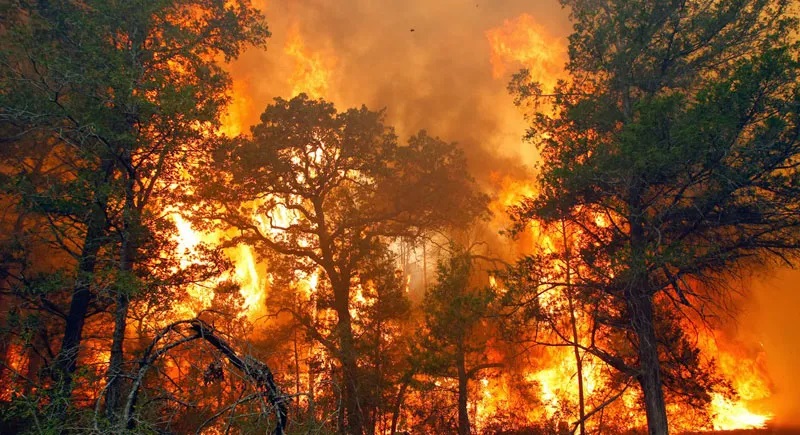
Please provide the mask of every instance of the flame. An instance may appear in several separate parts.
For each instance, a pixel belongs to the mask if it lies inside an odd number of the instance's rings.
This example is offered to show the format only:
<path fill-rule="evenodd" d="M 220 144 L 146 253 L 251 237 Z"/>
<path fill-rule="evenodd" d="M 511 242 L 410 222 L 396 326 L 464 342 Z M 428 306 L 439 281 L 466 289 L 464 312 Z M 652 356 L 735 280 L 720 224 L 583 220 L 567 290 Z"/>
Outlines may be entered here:
<path fill-rule="evenodd" d="M 260 307 L 264 306 L 265 298 L 266 282 L 259 274 L 256 259 L 253 251 L 251 247 L 243 244 L 236 247 L 236 253 L 231 256 L 235 263 L 235 277 L 241 288 L 240 291 L 245 300 L 245 306 L 248 311 L 249 317 L 252 317 L 260 312 Z"/>
<path fill-rule="evenodd" d="M 528 69 L 534 81 L 542 83 L 544 90 L 552 90 L 557 83 L 557 78 L 561 76 L 567 57 L 566 45 L 561 39 L 551 36 L 543 26 L 539 24 L 531 15 L 523 14 L 512 20 L 505 20 L 502 26 L 484 32 L 490 44 L 490 60 L 492 67 L 492 73 L 495 78 L 502 78 L 510 71 L 515 71 L 521 67 Z"/>
<path fill-rule="evenodd" d="M 222 124 L 219 130 L 224 135 L 233 137 L 242 133 L 245 128 L 245 123 L 253 111 L 251 99 L 248 96 L 248 91 L 246 82 L 239 80 L 234 80 L 232 85 L 231 100 L 226 109 L 221 119 Z"/>
<path fill-rule="evenodd" d="M 555 88 L 567 58 L 566 43 L 552 36 L 530 15 L 524 14 L 484 33 L 490 44 L 490 61 L 494 78 L 502 78 L 521 67 L 529 70 L 533 81 L 541 83 L 545 93 Z M 771 396 L 764 370 L 759 370 L 753 358 L 720 351 L 709 337 L 704 335 L 698 342 L 706 355 L 717 355 L 720 373 L 731 382 L 739 397 L 735 400 L 718 393 L 713 393 L 710 408 L 713 419 L 712 423 L 715 430 L 763 428 L 773 416 L 769 412 L 754 411 L 753 403 Z M 529 421 L 553 417 L 564 405 L 577 403 L 577 386 L 574 378 L 576 374 L 574 355 L 569 347 L 558 349 L 548 349 L 543 362 L 525 375 L 526 380 L 536 385 L 545 408 L 544 415 L 533 413 L 528 416 Z M 505 216 L 506 209 L 535 194 L 537 189 L 531 183 L 493 174 L 492 180 L 497 192 L 496 199 L 490 206 L 495 216 Z M 519 251 L 550 253 L 558 251 L 553 237 L 534 222 L 517 241 Z M 603 364 L 591 357 L 585 355 L 583 380 L 586 394 L 590 396 L 604 384 L 603 375 L 599 369 Z M 642 419 L 629 410 L 638 408 L 638 397 L 631 390 L 621 397 L 630 416 L 629 425 Z M 483 382 L 481 397 L 484 409 L 490 406 L 484 403 L 498 394 L 488 394 L 489 385 Z M 559 303 L 552 295 L 547 295 L 542 302 L 546 309 L 551 310 Z M 602 228 L 610 224 L 605 216 L 597 215 L 594 221 Z M 507 221 L 497 221 L 493 224 L 501 228 L 509 226 Z"/>
<path fill-rule="evenodd" d="M 710 423 L 714 430 L 756 429 L 765 427 L 773 416 L 758 407 L 771 395 L 768 378 L 759 360 L 764 357 L 763 351 L 755 355 L 742 353 L 737 343 L 729 343 L 727 348 L 718 347 L 713 331 L 699 330 L 698 344 L 703 354 L 715 358 L 719 374 L 730 382 L 737 394 L 734 399 L 714 392 L 708 409 L 712 419 Z M 573 346 L 543 348 L 525 373 L 524 378 L 536 392 L 541 404 L 526 413 L 520 414 L 519 418 L 533 424 L 555 418 L 570 424 L 578 420 L 577 409 L 578 400 L 577 371 Z M 582 352 L 583 381 L 587 413 L 609 390 L 609 375 L 602 362 L 593 356 Z M 537 193 L 535 186 L 528 182 L 496 175 L 492 180 L 497 192 L 491 207 L 496 215 L 505 216 L 506 209 Z M 486 422 L 494 411 L 507 402 L 512 403 L 516 400 L 500 387 L 501 381 L 482 380 L 476 400 L 477 423 Z M 550 232 L 533 223 L 516 243 L 527 245 L 520 249 L 525 252 L 553 253 L 563 249 L 563 235 Z M 619 402 L 610 412 L 624 419 L 622 423 L 630 427 L 642 426 L 646 423 L 640 411 L 640 398 L 636 388 L 629 388 L 621 396 Z M 552 314 L 566 310 L 566 297 L 558 292 L 549 292 L 541 298 L 542 308 Z M 576 320 L 579 335 L 587 335 L 589 318 L 587 314 L 578 312 Z M 692 421 L 684 422 L 676 417 L 672 422 L 674 430 L 697 430 Z M 597 225 L 603 227 L 610 225 L 607 217 L 598 215 L 594 219 Z M 678 415 L 692 411 L 670 406 L 670 414 Z M 555 277 L 564 273 L 564 265 L 556 265 L 552 273 Z M 590 419 L 586 428 L 604 429 Z M 490 286 L 496 285 L 490 276 Z"/>
<path fill-rule="evenodd" d="M 284 52 L 294 63 L 294 70 L 289 79 L 290 95 L 295 96 L 303 92 L 314 98 L 324 97 L 329 91 L 331 72 L 336 64 L 335 56 L 325 56 L 319 51 L 313 51 L 308 48 L 300 31 L 299 25 L 295 22 L 289 27 Z M 245 301 L 246 316 L 252 320 L 264 313 L 266 294 L 270 280 L 263 265 L 259 265 L 252 247 L 241 245 L 225 251 L 235 267 L 230 276 L 240 285 L 240 291 Z M 245 130 L 247 121 L 253 119 L 253 99 L 246 76 L 233 65 L 233 74 L 244 78 L 234 80 L 229 103 L 221 120 L 220 133 L 229 136 L 239 135 Z M 194 253 L 200 243 L 217 243 L 223 234 L 206 234 L 196 231 L 179 213 L 173 213 L 173 219 L 178 230 L 176 238 L 182 267 L 187 267 L 191 261 L 188 254 Z M 221 282 L 226 277 L 220 277 L 214 282 L 191 287 L 188 292 L 192 300 L 176 304 L 176 310 L 184 314 L 191 314 L 210 305 L 214 295 L 208 289 Z M 254 214 L 253 218 L 264 231 L 277 235 L 297 218 L 290 210 L 279 207 L 272 210 L 269 216 Z M 316 290 L 319 278 L 316 272 L 300 280 L 298 289 L 307 299 Z M 322 153 L 317 151 L 315 156 L 321 158 Z"/>
<path fill-rule="evenodd" d="M 722 348 L 712 334 L 702 334 L 698 343 L 706 354 L 714 356 L 720 371 L 731 383 L 738 396 L 737 400 L 733 400 L 715 392 L 712 396 L 711 410 L 713 417 L 714 430 L 756 429 L 765 428 L 768 422 L 774 417 L 773 413 L 756 411 L 754 405 L 771 396 L 771 392 L 768 379 L 760 361 L 765 355 L 763 351 L 758 351 L 755 357 L 751 357 L 745 354 L 733 344 L 728 344 L 726 348 Z"/>
<path fill-rule="evenodd" d="M 234 279 L 240 286 L 240 293 L 245 301 L 245 307 L 247 317 L 252 320 L 264 312 L 265 304 L 266 279 L 259 273 L 259 266 L 254 252 L 250 246 L 240 245 L 225 252 L 234 265 L 234 269 L 230 277 Z M 202 243 L 214 244 L 219 242 L 221 235 L 214 233 L 203 233 L 195 230 L 187 220 L 178 212 L 173 212 L 171 216 L 178 232 L 175 238 L 178 246 L 177 253 L 180 257 L 180 267 L 185 268 L 191 264 L 191 255 L 196 253 L 198 245 Z M 190 297 L 190 301 L 182 301 L 174 306 L 176 313 L 184 316 L 193 315 L 198 311 L 210 307 L 214 294 L 210 289 L 224 281 L 229 276 L 221 276 L 209 282 L 191 286 L 187 290 Z"/>
<path fill-rule="evenodd" d="M 534 80 L 542 83 L 545 90 L 555 87 L 567 56 L 564 41 L 551 36 L 531 15 L 524 14 L 484 33 L 490 44 L 490 61 L 494 78 L 501 78 L 520 67 L 528 68 Z M 577 420 L 576 404 L 578 400 L 574 348 L 564 346 L 540 350 L 541 354 L 522 376 L 542 405 L 528 405 L 516 418 L 530 422 L 560 418 L 570 423 Z M 711 405 L 714 429 L 721 430 L 756 428 L 764 427 L 771 417 L 771 413 L 755 410 L 753 403 L 770 396 L 768 384 L 752 359 L 723 352 L 706 340 L 702 340 L 704 352 L 711 355 L 719 355 L 720 369 L 738 391 L 740 398 L 733 400 L 715 392 Z M 284 53 L 293 61 L 294 68 L 288 81 L 292 96 L 303 92 L 314 98 L 329 96 L 337 59 L 325 52 L 308 48 L 297 23 L 289 27 Z M 252 320 L 264 311 L 269 279 L 251 247 L 242 245 L 226 251 L 235 266 L 231 275 L 240 285 L 247 317 Z M 496 377 L 480 379 L 474 387 L 478 392 L 471 401 L 476 430 L 483 427 L 492 416 L 518 402 L 511 388 L 512 379 L 502 374 Z M 538 192 L 532 178 L 518 179 L 494 173 L 489 180 L 497 193 L 490 207 L 495 217 L 491 225 L 495 228 L 508 228 L 507 209 Z M 253 101 L 245 81 L 234 81 L 231 98 L 220 132 L 230 136 L 238 135 L 244 130 L 246 121 L 252 118 Z M 174 212 L 172 216 L 177 229 L 176 240 L 182 268 L 191 265 L 190 254 L 195 252 L 201 243 L 215 244 L 223 235 L 199 233 L 181 214 Z M 583 381 L 588 411 L 608 385 L 609 377 L 600 361 L 589 355 L 583 355 Z M 541 252 L 552 253 L 559 249 L 558 236 L 549 234 L 539 225 L 532 224 L 521 236 L 513 248 L 521 253 Z M 277 207 L 270 216 L 254 214 L 253 218 L 263 230 L 275 233 L 290 225 L 295 220 L 288 209 Z M 220 277 L 216 282 L 190 289 L 191 301 L 181 301 L 175 309 L 192 313 L 211 304 L 213 293 L 207 290 L 224 278 Z M 643 416 L 637 412 L 639 398 L 632 387 L 621 397 L 620 404 L 613 411 L 633 425 L 643 425 Z M 298 294 L 309 299 L 317 289 L 320 278 L 319 272 L 313 272 L 302 277 L 298 285 Z M 362 286 L 356 286 L 352 299 L 361 304 L 367 303 Z M 549 294 L 544 302 L 547 309 L 554 309 L 563 302 Z M 410 292 L 411 273 L 405 273 L 405 291 Z M 603 216 L 597 216 L 596 223 L 602 227 L 609 224 Z M 579 316 L 578 330 L 586 330 L 585 319 Z M 308 353 L 322 353 L 322 348 L 311 345 Z M 498 285 L 493 275 L 488 281 L 493 288 Z M 107 361 L 107 355 L 101 355 L 99 361 Z"/>
<path fill-rule="evenodd" d="M 287 42 L 283 51 L 295 61 L 295 68 L 290 80 L 291 90 L 291 95 L 295 96 L 304 92 L 312 98 L 326 97 L 329 91 L 331 71 L 334 67 L 336 62 L 335 58 L 324 58 L 320 52 L 313 52 L 307 49 L 297 24 L 295 23 L 289 28 Z"/>
<path fill-rule="evenodd" d="M 714 416 L 713 424 L 714 430 L 760 429 L 766 428 L 767 423 L 773 418 L 772 413 L 758 414 L 749 410 L 747 404 L 741 401 L 734 402 L 718 393 L 713 394 L 712 405 Z"/>

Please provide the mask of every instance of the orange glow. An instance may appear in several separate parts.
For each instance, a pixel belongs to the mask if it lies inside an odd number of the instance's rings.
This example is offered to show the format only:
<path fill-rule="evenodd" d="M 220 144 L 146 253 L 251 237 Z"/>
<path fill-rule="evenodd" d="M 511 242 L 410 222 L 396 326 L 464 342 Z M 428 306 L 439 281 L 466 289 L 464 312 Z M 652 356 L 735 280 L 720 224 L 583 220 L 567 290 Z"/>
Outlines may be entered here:
<path fill-rule="evenodd" d="M 235 273 L 236 280 L 241 286 L 241 293 L 245 300 L 245 305 L 249 317 L 253 317 L 261 312 L 265 302 L 266 281 L 259 275 L 257 262 L 252 247 L 245 245 L 239 245 L 231 255 L 231 259 L 235 261 Z"/>
<path fill-rule="evenodd" d="M 482 428 L 497 413 L 522 405 L 525 410 L 514 417 L 529 424 L 557 418 L 570 424 L 577 420 L 578 387 L 574 347 L 564 346 L 536 350 L 541 353 L 522 372 L 523 385 L 533 391 L 538 403 L 523 405 L 511 386 L 515 381 L 505 373 L 472 381 L 471 410 L 476 429 Z M 484 33 L 491 47 L 490 56 L 493 77 L 500 79 L 522 67 L 529 69 L 534 80 L 542 83 L 545 91 L 555 88 L 567 57 L 564 41 L 552 36 L 530 15 L 524 14 Z M 700 339 L 704 354 L 716 356 L 721 373 L 732 382 L 740 397 L 734 400 L 715 393 L 711 402 L 712 423 L 715 430 L 762 428 L 772 417 L 769 412 L 756 408 L 755 403 L 771 395 L 766 377 L 753 359 L 723 352 L 705 335 Z M 214 295 L 211 289 L 226 278 L 234 278 L 245 301 L 245 313 L 251 321 L 265 314 L 270 279 L 252 247 L 241 245 L 225 251 L 235 266 L 231 274 L 188 289 L 191 300 L 176 302 L 174 311 L 183 318 L 211 305 Z M 289 84 L 291 97 L 303 92 L 313 98 L 328 97 L 333 90 L 333 72 L 338 60 L 333 56 L 308 47 L 297 23 L 289 27 L 283 52 L 293 63 Z M 509 228 L 508 209 L 538 194 L 533 174 L 522 179 L 495 172 L 488 178 L 494 195 L 490 207 L 494 217 L 489 226 L 495 231 Z M 231 102 L 222 120 L 221 133 L 234 137 L 244 131 L 256 105 L 246 83 L 234 81 Z M 582 375 L 587 412 L 603 400 L 612 388 L 608 371 L 599 359 L 582 352 Z M 195 230 L 183 216 L 176 212 L 171 214 L 177 229 L 175 239 L 181 267 L 189 267 L 201 243 L 216 244 L 223 234 L 205 234 Z M 562 249 L 561 235 L 548 232 L 535 222 L 527 227 L 510 249 L 515 254 L 553 254 Z M 297 219 L 291 210 L 278 205 L 269 214 L 253 213 L 252 218 L 262 232 L 278 236 Z M 620 397 L 617 406 L 608 409 L 632 426 L 644 425 L 644 415 L 638 411 L 640 399 L 636 388 L 630 388 Z M 296 271 L 298 296 L 306 301 L 317 291 L 321 277 L 318 271 L 309 273 Z M 551 291 L 541 297 L 543 309 L 550 314 L 565 310 L 566 298 L 562 292 Z M 359 318 L 355 305 L 370 305 L 368 282 L 353 288 L 351 316 Z M 577 330 L 583 335 L 590 329 L 586 313 L 577 312 Z M 611 224 L 605 216 L 595 216 L 595 223 L 603 228 Z M 411 273 L 405 273 L 405 293 L 411 292 Z M 554 277 L 562 275 L 566 266 L 557 264 L 552 272 Z M 493 275 L 487 279 L 492 289 L 502 285 Z M 311 344 L 306 352 L 323 353 L 323 347 Z M 488 360 L 499 361 L 503 358 L 498 350 L 490 350 L 499 353 Z M 297 375 L 311 382 L 312 375 L 307 372 Z M 602 430 L 591 418 L 587 427 Z M 445 385 L 453 380 L 436 380 L 436 385 Z M 178 371 L 173 362 L 167 362 L 168 369 Z M 107 355 L 99 353 L 99 361 L 107 361 Z M 322 153 L 315 151 L 315 157 L 322 158 Z"/>
<path fill-rule="evenodd" d="M 528 69 L 534 81 L 542 83 L 544 91 L 551 91 L 557 83 L 557 78 L 561 76 L 567 57 L 565 42 L 560 39 L 551 36 L 531 15 L 523 14 L 515 19 L 505 20 L 502 26 L 487 31 L 486 36 L 490 44 L 491 51 L 490 60 L 492 67 L 492 73 L 495 78 L 500 78 L 511 72 L 515 72 L 521 67 Z"/>
<path fill-rule="evenodd" d="M 187 289 L 191 300 L 175 304 L 174 309 L 179 317 L 193 316 L 200 310 L 207 308 L 211 305 L 214 295 L 212 288 L 228 278 L 232 278 L 240 285 L 240 292 L 245 301 L 245 308 L 247 317 L 252 320 L 264 313 L 265 305 L 266 279 L 259 272 L 259 266 L 252 248 L 245 245 L 241 245 L 234 248 L 228 249 L 226 253 L 235 266 L 230 276 L 222 276 L 208 283 L 191 286 Z M 191 256 L 197 253 L 196 249 L 200 243 L 214 244 L 219 242 L 219 234 L 204 234 L 193 229 L 190 223 L 178 213 L 173 213 L 172 217 L 178 231 L 176 238 L 178 245 L 177 252 L 181 259 L 181 267 L 188 267 L 191 263 Z"/>
<path fill-rule="evenodd" d="M 747 404 L 743 401 L 738 401 L 734 402 L 715 392 L 711 403 L 714 415 L 713 422 L 713 426 L 715 430 L 758 429 L 765 428 L 767 424 L 773 416 L 771 413 L 759 414 L 753 412 L 749 410 Z"/>
<path fill-rule="evenodd" d="M 250 99 L 247 95 L 247 85 L 241 81 L 234 80 L 231 95 L 231 99 L 221 120 L 222 124 L 220 128 L 220 132 L 231 137 L 239 135 L 244 131 L 246 127 L 245 123 L 249 116 L 253 111 L 252 103 Z"/>
<path fill-rule="evenodd" d="M 706 353 L 714 357 L 722 374 L 730 381 L 738 395 L 738 399 L 734 400 L 727 398 L 721 394 L 715 393 L 712 398 L 711 408 L 713 416 L 713 425 L 715 430 L 754 429 L 763 428 L 773 417 L 772 413 L 761 410 L 757 407 L 758 402 L 770 397 L 771 393 L 768 380 L 759 358 L 764 356 L 764 352 L 759 352 L 755 359 L 744 354 L 737 354 L 736 349 L 727 352 L 727 347 L 732 347 L 731 343 L 724 349 L 719 346 L 713 336 L 702 334 L 699 344 Z"/>
<path fill-rule="evenodd" d="M 710 426 L 715 430 L 728 430 L 764 428 L 773 416 L 764 406 L 771 393 L 768 379 L 760 359 L 764 356 L 762 352 L 756 357 L 736 352 L 736 343 L 729 343 L 724 349 L 717 345 L 712 331 L 699 330 L 698 346 L 706 357 L 716 359 L 718 373 L 733 386 L 739 397 L 729 398 L 719 393 L 712 393 L 712 399 L 708 409 L 711 416 Z M 524 378 L 534 390 L 541 403 L 526 413 L 518 415 L 519 419 L 533 424 L 555 418 L 570 424 L 578 419 L 578 397 L 577 372 L 574 349 L 570 346 L 543 348 L 535 359 L 535 363 L 525 371 Z M 502 380 L 483 379 L 475 399 L 476 423 L 479 427 L 491 417 L 492 413 L 517 400 L 502 386 Z M 600 401 L 599 397 L 609 394 L 608 370 L 600 360 L 582 352 L 583 382 L 587 413 Z M 507 177 L 495 176 L 492 181 L 496 191 L 491 207 L 496 216 L 504 217 L 506 209 L 525 198 L 535 196 L 536 188 L 531 182 L 516 180 Z M 556 253 L 563 249 L 563 234 L 548 231 L 534 223 L 521 236 L 517 242 L 523 252 Z M 620 396 L 619 404 L 609 408 L 609 412 L 621 418 L 628 427 L 645 426 L 644 416 L 640 411 L 640 397 L 636 388 L 629 388 Z M 568 309 L 566 292 L 559 290 L 547 292 L 540 296 L 541 307 L 550 315 L 557 318 Z M 696 422 L 689 418 L 684 421 L 677 417 L 672 420 L 673 431 L 697 430 Z M 579 311 L 576 320 L 579 336 L 586 336 L 590 329 L 588 315 Z M 566 272 L 563 262 L 554 265 L 552 276 L 556 280 Z M 606 227 L 611 224 L 606 216 L 597 215 L 593 220 L 597 226 Z M 671 406 L 669 410 L 670 415 L 691 414 L 692 410 Z M 587 428 L 604 429 L 591 419 L 587 423 Z M 496 218 L 495 225 L 509 225 Z M 490 276 L 490 287 L 497 285 Z"/>
<path fill-rule="evenodd" d="M 311 50 L 306 45 L 299 27 L 296 23 L 289 27 L 284 53 L 294 62 L 294 69 L 289 81 L 291 97 L 304 92 L 313 98 L 325 97 L 329 90 L 331 71 L 336 63 L 336 59 Z M 254 320 L 265 312 L 265 303 L 269 280 L 266 275 L 264 265 L 259 265 L 252 247 L 242 245 L 235 248 L 227 249 L 226 253 L 235 266 L 229 278 L 233 278 L 240 286 L 240 291 L 245 300 L 246 312 L 249 319 Z M 245 122 L 253 117 L 254 103 L 246 82 L 234 80 L 231 95 L 231 101 L 222 118 L 221 133 L 230 136 L 241 134 L 246 128 Z M 194 253 L 197 246 L 203 242 L 211 244 L 217 243 L 221 239 L 221 234 L 204 234 L 194 230 L 184 218 L 176 213 L 172 215 L 178 231 L 176 240 L 181 258 L 181 267 L 186 267 L 191 263 L 190 254 Z M 280 206 L 271 210 L 269 216 L 254 213 L 253 218 L 258 224 L 261 230 L 279 237 L 282 229 L 288 227 L 296 218 L 290 210 Z M 190 287 L 189 292 L 192 302 L 177 304 L 177 309 L 184 315 L 189 315 L 210 305 L 213 298 L 213 292 L 208 290 L 227 277 L 221 277 L 214 282 Z M 319 277 L 315 272 L 299 283 L 298 290 L 308 298 L 316 288 Z"/>
<path fill-rule="evenodd" d="M 295 68 L 290 80 L 292 97 L 304 92 L 312 98 L 326 97 L 329 91 L 331 71 L 335 67 L 336 59 L 325 59 L 321 53 L 311 51 L 306 47 L 298 26 L 295 24 L 289 28 L 287 43 L 283 51 L 295 61 Z"/>

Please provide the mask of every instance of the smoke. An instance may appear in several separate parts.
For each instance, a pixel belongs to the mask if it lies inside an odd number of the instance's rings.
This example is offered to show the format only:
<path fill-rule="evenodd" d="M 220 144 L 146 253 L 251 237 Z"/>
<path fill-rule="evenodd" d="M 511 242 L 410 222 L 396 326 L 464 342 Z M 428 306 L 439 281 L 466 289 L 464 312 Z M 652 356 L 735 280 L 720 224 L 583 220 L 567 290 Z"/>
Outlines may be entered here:
<path fill-rule="evenodd" d="M 276 0 L 261 5 L 273 34 L 267 50 L 251 50 L 232 66 L 233 75 L 247 102 L 238 101 L 247 114 L 241 117 L 245 127 L 256 122 L 262 110 L 275 96 L 290 97 L 297 64 L 284 50 L 291 33 L 296 30 L 300 35 L 306 48 L 317 55 L 329 72 L 327 93 L 321 96 L 335 103 L 339 110 L 364 105 L 374 110 L 385 108 L 388 123 L 396 127 L 402 139 L 422 129 L 445 140 L 457 142 L 465 150 L 475 177 L 485 183 L 492 172 L 500 172 L 519 178 L 529 176 L 528 168 L 535 164 L 536 152 L 521 139 L 525 131 L 524 117 L 514 106 L 505 88 L 511 74 L 523 64 L 508 65 L 506 76 L 493 77 L 486 31 L 503 25 L 504 21 L 527 13 L 553 38 L 561 37 L 564 44 L 570 28 L 566 14 L 556 2 L 461 0 L 376 1 L 372 0 L 316 1 Z"/>

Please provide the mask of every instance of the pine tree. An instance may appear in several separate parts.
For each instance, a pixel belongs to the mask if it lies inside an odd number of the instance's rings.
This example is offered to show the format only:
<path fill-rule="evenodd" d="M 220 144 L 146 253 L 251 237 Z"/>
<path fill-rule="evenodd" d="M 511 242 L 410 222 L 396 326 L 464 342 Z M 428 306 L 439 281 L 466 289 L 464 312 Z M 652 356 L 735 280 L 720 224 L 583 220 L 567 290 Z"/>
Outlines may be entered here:
<path fill-rule="evenodd" d="M 541 149 L 541 193 L 512 210 L 520 227 L 535 218 L 554 223 L 562 220 L 579 230 L 584 241 L 577 255 L 585 272 L 580 285 L 587 296 L 603 303 L 595 316 L 633 345 L 634 353 L 628 356 L 617 346 L 588 349 L 608 364 L 634 377 L 642 388 L 649 432 L 653 434 L 667 434 L 668 428 L 663 388 L 668 336 L 676 337 L 673 318 L 687 310 L 709 310 L 714 297 L 692 282 L 719 283 L 726 271 L 770 258 L 791 261 L 800 249 L 799 176 L 796 166 L 800 155 L 800 100 L 798 46 L 789 33 L 798 22 L 788 14 L 789 0 L 738 0 L 719 2 L 693 0 L 641 1 L 615 0 L 563 0 L 561 4 L 570 9 L 575 31 L 570 37 L 568 76 L 552 94 L 545 94 L 521 72 L 510 85 L 521 103 L 549 104 L 552 111 L 533 114 L 529 136 Z"/>

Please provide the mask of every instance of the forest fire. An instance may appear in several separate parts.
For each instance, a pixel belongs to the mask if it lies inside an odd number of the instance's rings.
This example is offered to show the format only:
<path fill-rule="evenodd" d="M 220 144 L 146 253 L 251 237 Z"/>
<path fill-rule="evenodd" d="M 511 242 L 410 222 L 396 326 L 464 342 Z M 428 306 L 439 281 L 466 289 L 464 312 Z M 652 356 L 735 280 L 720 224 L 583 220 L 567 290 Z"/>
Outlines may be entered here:
<path fill-rule="evenodd" d="M 716 4 L 705 12 L 696 1 L 679 14 L 668 7 L 609 0 L 600 13 L 581 0 L 531 6 L 521 0 L 498 6 L 450 2 L 442 11 L 421 0 L 400 8 L 347 0 L 358 23 L 322 4 L 319 11 L 290 0 L 271 2 L 260 12 L 247 0 L 183 6 L 170 1 L 143 11 L 123 10 L 90 0 L 52 9 L 23 1 L 0 34 L 12 49 L 4 58 L 0 104 L 0 139 L 12 145 L 0 154 L 0 200 L 4 205 L 0 286 L 0 432 L 20 432 L 33 421 L 55 431 L 67 420 L 73 431 L 251 432 L 372 434 L 433 433 L 483 434 L 690 433 L 765 429 L 794 423 L 779 395 L 771 357 L 755 325 L 736 323 L 752 307 L 739 271 L 766 270 L 774 259 L 791 263 L 798 257 L 800 173 L 793 163 L 800 154 L 795 107 L 800 90 L 796 48 L 759 45 L 763 36 L 778 45 L 793 38 L 785 0 L 750 1 L 736 15 Z M 108 17 L 133 15 L 154 29 L 139 42 L 136 28 L 107 23 Z M 84 68 L 99 70 L 70 86 L 55 86 Z M 45 36 L 55 50 L 38 46 L 33 34 Z M 113 29 L 96 43 L 89 36 Z"/>
<path fill-rule="evenodd" d="M 510 71 L 523 67 L 535 74 L 534 81 L 540 82 L 546 90 L 550 91 L 554 89 L 558 79 L 562 76 L 563 68 L 567 58 L 565 42 L 554 37 L 530 15 L 523 14 L 513 19 L 505 21 L 502 26 L 486 31 L 486 35 L 491 47 L 492 76 L 497 79 L 505 79 Z"/>

